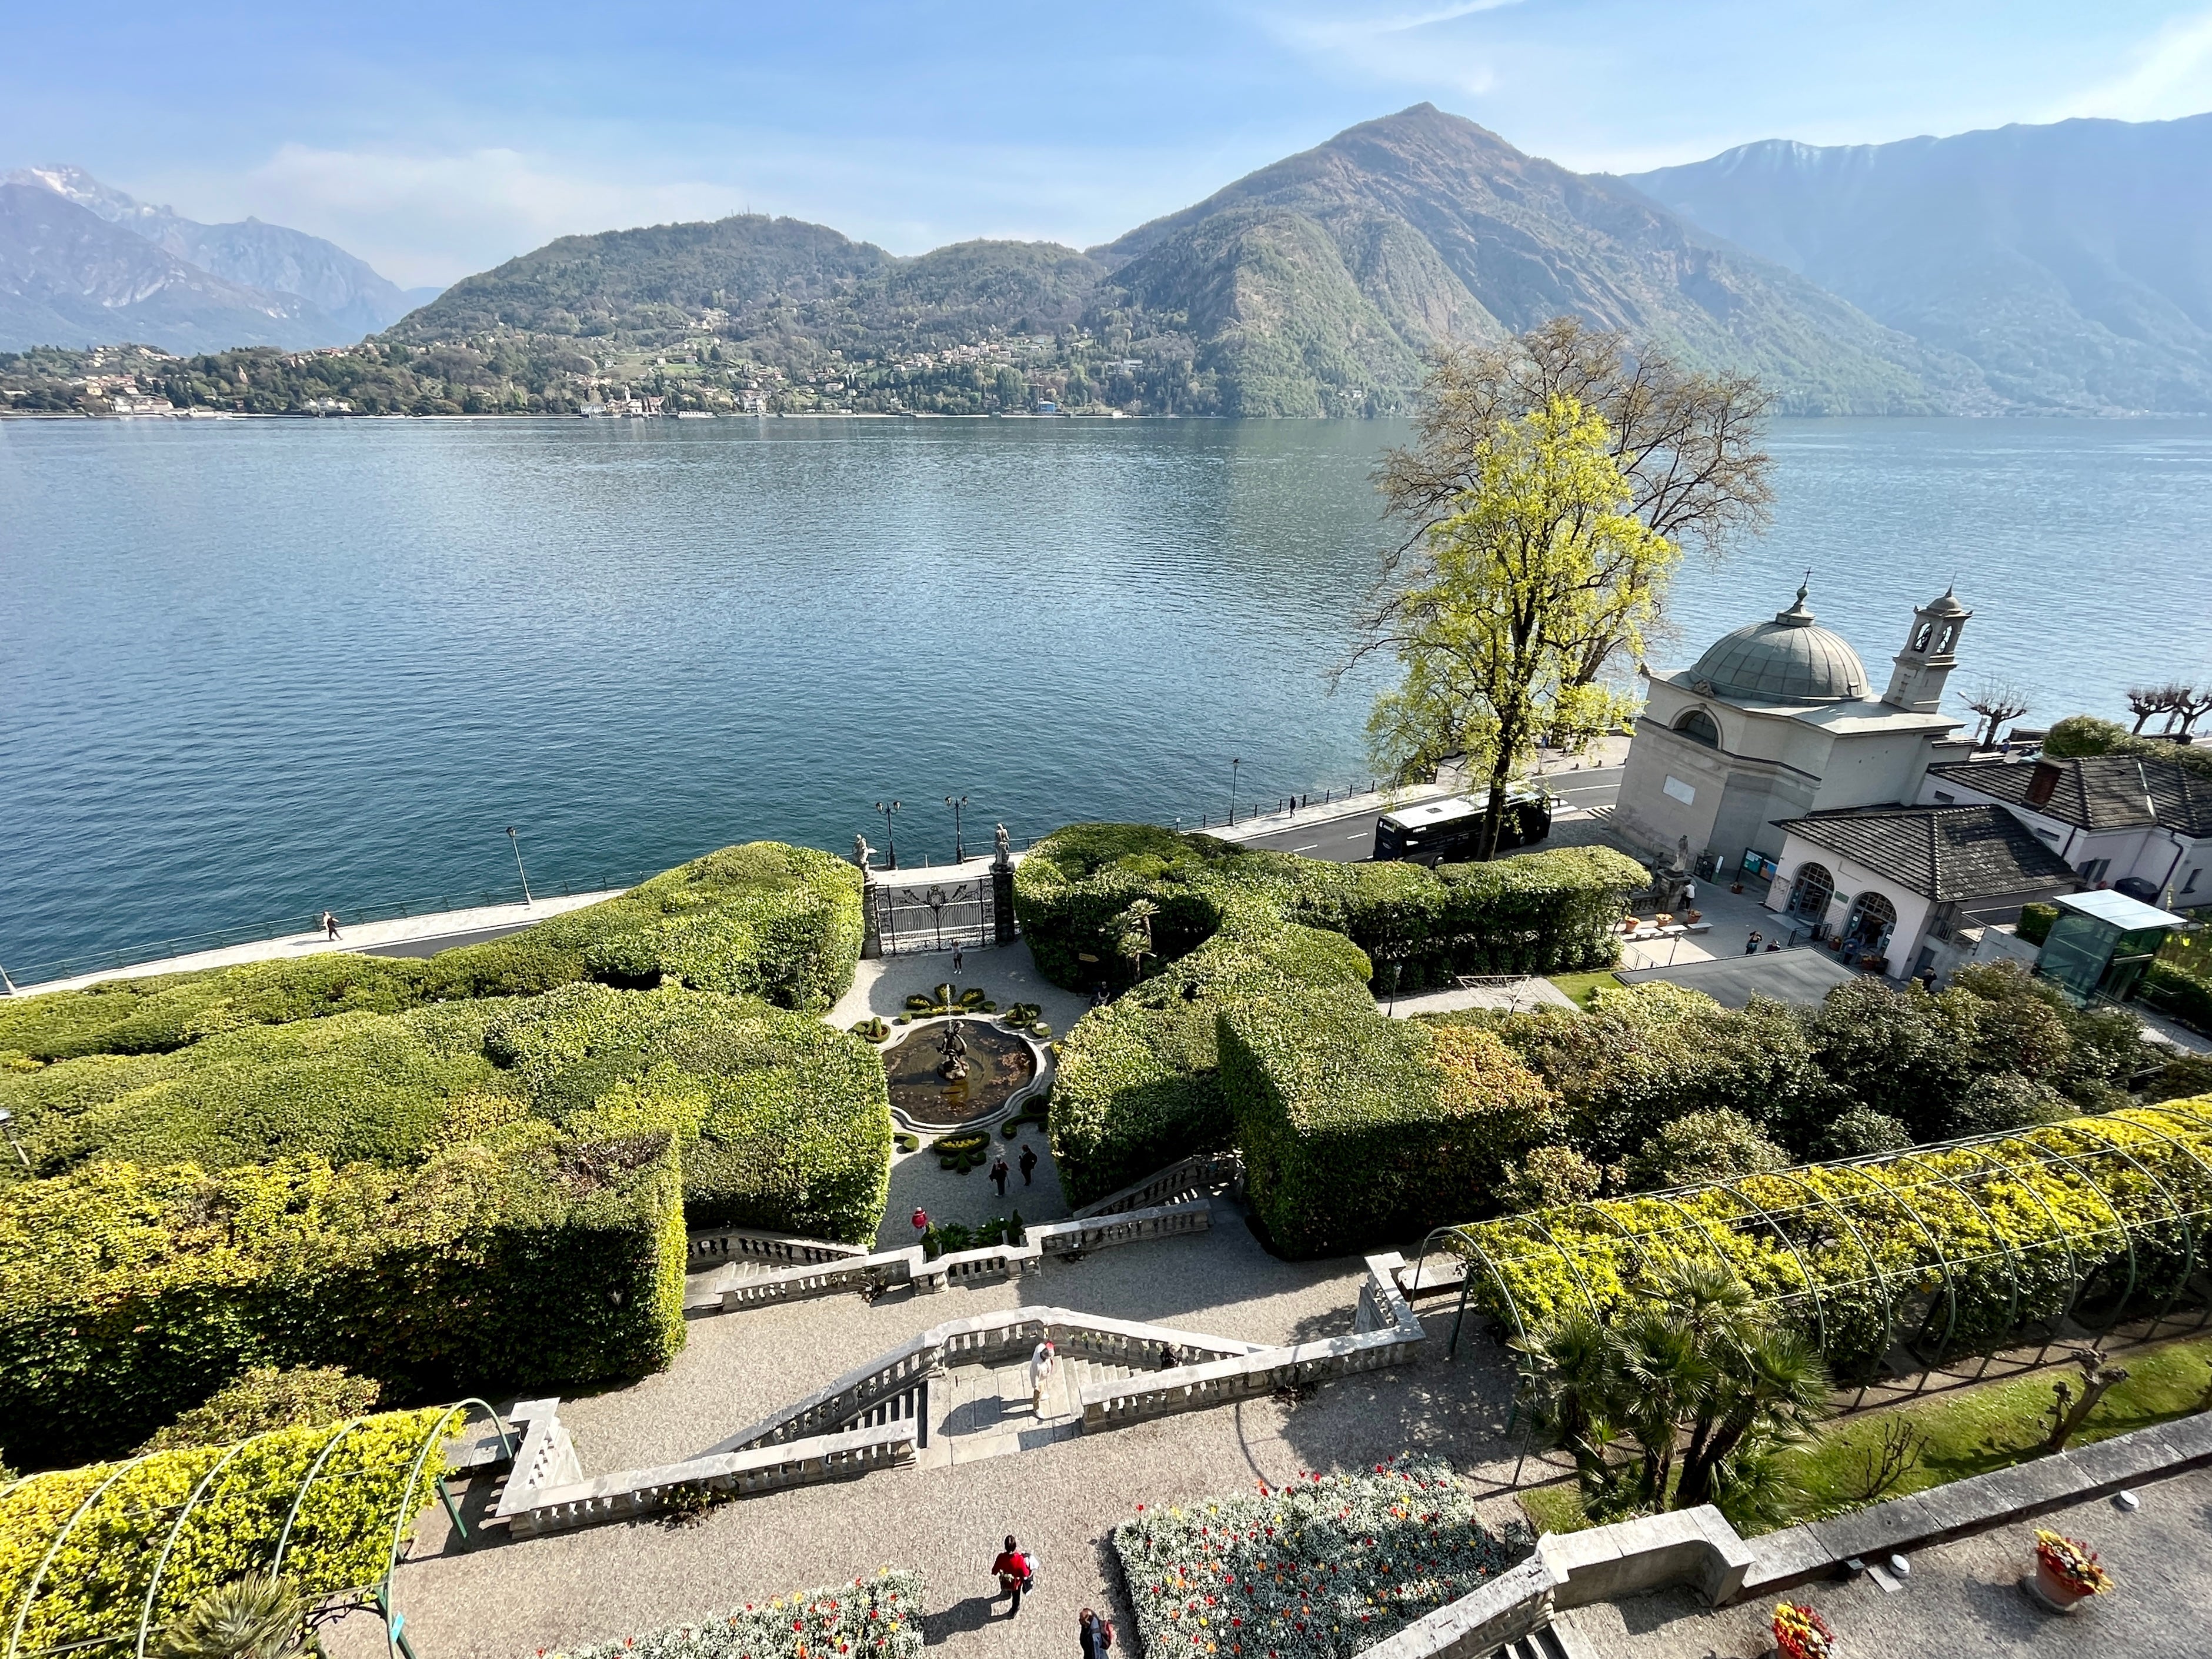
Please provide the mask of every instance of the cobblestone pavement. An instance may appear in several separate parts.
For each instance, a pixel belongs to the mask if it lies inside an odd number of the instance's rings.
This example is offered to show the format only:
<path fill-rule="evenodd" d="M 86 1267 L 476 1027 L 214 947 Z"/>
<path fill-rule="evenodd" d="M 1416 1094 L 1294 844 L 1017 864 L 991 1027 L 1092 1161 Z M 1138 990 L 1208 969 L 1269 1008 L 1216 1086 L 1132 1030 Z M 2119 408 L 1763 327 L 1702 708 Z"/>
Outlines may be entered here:
<path fill-rule="evenodd" d="M 639 1522 L 459 1552 L 443 1542 L 442 1516 L 425 1517 L 422 1553 L 399 1573 L 398 1601 L 422 1659 L 531 1659 L 537 1651 L 634 1633 L 726 1606 L 902 1564 L 927 1574 L 930 1641 L 965 1659 L 1006 1659 L 1072 1646 L 1075 1614 L 1085 1604 L 1114 1608 L 1121 1631 L 1130 1628 L 1109 1563 L 1107 1534 L 1140 1504 L 1173 1503 L 1286 1480 L 1300 1470 L 1364 1466 L 1405 1448 L 1437 1451 L 1468 1472 L 1498 1473 L 1509 1382 L 1498 1351 L 1474 1339 L 1447 1365 L 1438 1339 L 1420 1363 L 1323 1385 L 1299 1404 L 1268 1397 L 947 1468 L 900 1471 L 731 1504 L 690 1528 Z M 669 1372 L 631 1388 L 562 1405 L 587 1473 L 672 1458 L 697 1450 L 931 1324 L 995 1308 L 1046 1303 L 1271 1343 L 1349 1332 L 1364 1267 L 1356 1260 L 1285 1264 L 1262 1252 L 1233 1207 L 1216 1205 L 1216 1231 L 1107 1251 L 1015 1284 L 866 1303 L 849 1296 L 694 1322 L 690 1346 Z M 1010 1530 L 1038 1554 L 1039 1587 L 1016 1623 L 989 1601 L 988 1560 Z M 331 1633 L 333 1659 L 371 1659 L 382 1640 L 374 1620 L 355 1618 Z M 1516 1513 L 1501 1495 L 1496 1519 Z"/>
<path fill-rule="evenodd" d="M 1869 1580 L 1809 1584 L 1790 1594 L 1818 1607 L 1837 1633 L 1841 1654 L 1901 1659 L 1967 1659 L 1968 1656 L 2033 1655 L 2040 1659 L 2180 1659 L 2212 1654 L 2212 1473 L 2200 1471 L 2139 1487 L 2140 1510 L 2130 1514 L 2102 1499 L 1915 1554 L 1904 1587 L 1893 1595 Z M 1577 1659 L 1755 1659 L 1771 1649 L 1770 1600 L 1714 1612 L 1684 1589 L 1576 1609 L 1559 1620 Z M 2115 1591 L 2063 1618 L 2033 1607 L 2017 1583 L 2033 1565 L 2033 1535 L 2038 1526 L 2085 1539 L 2118 1581 Z"/>

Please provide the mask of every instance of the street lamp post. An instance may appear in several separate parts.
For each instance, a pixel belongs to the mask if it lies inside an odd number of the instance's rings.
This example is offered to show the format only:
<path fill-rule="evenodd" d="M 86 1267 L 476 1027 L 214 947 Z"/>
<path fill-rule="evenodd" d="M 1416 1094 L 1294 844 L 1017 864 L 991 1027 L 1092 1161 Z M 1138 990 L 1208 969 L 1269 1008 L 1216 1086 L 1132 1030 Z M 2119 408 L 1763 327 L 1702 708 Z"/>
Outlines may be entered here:
<path fill-rule="evenodd" d="M 530 906 L 532 902 L 519 848 L 519 841 L 516 830 L 509 825 L 505 830 L 510 838 L 511 846 L 522 884 L 526 907 Z"/>
<path fill-rule="evenodd" d="M 964 859 L 964 848 L 962 837 L 961 816 L 969 799 L 964 795 L 956 798 L 948 795 L 945 798 L 946 805 L 951 809 L 955 818 L 955 866 L 958 866 Z"/>
<path fill-rule="evenodd" d="M 1234 827 L 1238 769 L 1241 766 L 1241 757 L 1232 757 L 1232 783 L 1229 812 L 1229 827 Z"/>
<path fill-rule="evenodd" d="M 874 804 L 874 809 L 884 816 L 886 822 L 886 847 L 888 868 L 894 871 L 898 867 L 896 852 L 894 814 L 901 809 L 902 803 L 896 799 L 888 804 L 879 801 Z"/>

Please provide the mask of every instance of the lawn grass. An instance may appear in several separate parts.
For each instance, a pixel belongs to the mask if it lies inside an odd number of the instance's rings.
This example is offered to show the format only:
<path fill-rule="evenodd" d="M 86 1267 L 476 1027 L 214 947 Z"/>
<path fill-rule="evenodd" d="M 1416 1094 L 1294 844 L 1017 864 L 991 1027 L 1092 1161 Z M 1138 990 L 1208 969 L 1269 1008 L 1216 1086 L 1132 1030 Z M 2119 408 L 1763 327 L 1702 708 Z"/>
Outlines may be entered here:
<path fill-rule="evenodd" d="M 1595 972 L 1553 975 L 1548 981 L 1577 1006 L 1588 1010 L 1591 994 L 1598 988 L 1618 989 L 1621 984 L 1611 969 Z"/>
<path fill-rule="evenodd" d="M 2037 1455 L 2048 1435 L 2054 1382 L 2063 1379 L 2078 1389 L 2081 1372 L 2069 1365 L 1936 1395 L 1868 1414 L 1821 1429 L 1813 1444 L 1783 1454 L 1784 1478 L 1796 1492 L 1795 1509 L 1801 1516 L 1836 1514 L 1869 1503 L 1862 1471 L 1888 1425 L 1906 1419 L 1928 1437 L 1925 1448 L 1898 1482 L 1873 1501 L 1885 1501 L 2012 1465 Z M 2130 1376 L 2105 1395 L 2069 1445 L 2086 1444 L 2195 1413 L 2212 1397 L 2212 1336 L 2202 1334 L 2115 1355 Z M 1589 1526 L 1575 1486 L 1566 1483 L 1522 1492 L 1518 1502 L 1536 1531 L 1565 1533 Z"/>
<path fill-rule="evenodd" d="M 2049 1430 L 2054 1383 L 2063 1378 L 2078 1389 L 2081 1374 L 2069 1366 L 1984 1385 L 1875 1413 L 1822 1431 L 1814 1445 L 1784 1455 L 1784 1467 L 1807 1513 L 1853 1507 L 1866 1501 L 1857 1476 L 1868 1449 L 1877 1443 L 1886 1423 L 1903 1416 L 1929 1437 L 1925 1451 L 1885 1497 L 1899 1497 L 2022 1462 L 2038 1454 Z M 2115 1356 L 2130 1376 L 2106 1394 L 2069 1444 L 2090 1443 L 2203 1410 L 2212 1377 L 2212 1336 L 2198 1336 Z"/>

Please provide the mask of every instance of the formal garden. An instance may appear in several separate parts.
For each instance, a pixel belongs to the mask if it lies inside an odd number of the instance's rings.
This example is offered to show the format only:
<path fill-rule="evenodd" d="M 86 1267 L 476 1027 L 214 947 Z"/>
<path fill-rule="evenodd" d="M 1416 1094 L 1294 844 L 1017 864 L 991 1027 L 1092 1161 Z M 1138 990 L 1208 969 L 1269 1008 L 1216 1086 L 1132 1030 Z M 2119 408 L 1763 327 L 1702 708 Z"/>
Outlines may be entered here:
<path fill-rule="evenodd" d="M 1064 1032 L 947 994 L 913 1017 L 992 1017 L 1053 1053 L 1048 1131 L 1059 1182 L 1080 1205 L 1197 1153 L 1237 1152 L 1255 1233 L 1290 1261 L 1393 1247 L 1453 1268 L 1468 1319 L 1517 1344 L 1522 1423 L 1577 1463 L 1581 1519 L 1717 1498 L 1747 1522 L 1777 1514 L 1778 1472 L 1840 1384 L 2197 1307 L 2212 1241 L 2212 1118 L 2200 1070 L 2148 1048 L 2127 1015 L 2074 1009 L 2014 969 L 1970 969 L 1939 994 L 1857 980 L 1813 1010 L 1577 981 L 1617 961 L 1621 912 L 1644 870 L 1604 848 L 1550 850 L 1473 866 L 1337 865 L 1137 825 L 1083 824 L 1047 837 L 1019 863 L 1014 890 L 1027 951 L 1053 983 L 1107 998 Z M 33 1652 L 166 1629 L 211 1587 L 283 1563 L 286 1595 L 368 1595 L 439 1483 L 444 1401 L 616 1384 L 665 1369 L 684 1346 L 687 1231 L 739 1226 L 855 1244 L 877 1237 L 895 1143 L 879 1030 L 838 1030 L 823 1018 L 853 979 L 862 944 L 860 872 L 822 853 L 757 842 L 723 851 L 507 939 L 415 960 L 331 954 L 0 1002 L 0 1096 L 23 1160 L 0 1171 L 0 1455 L 33 1474 L 0 1492 L 0 1608 Z M 1346 1653 L 1500 1567 L 1519 1546 L 1475 1527 L 1446 1472 L 1410 1463 L 1222 1502 L 1221 1522 L 1149 1513 L 1116 1537 L 1158 1568 L 1142 1632 L 1165 1651 Z M 639 1637 L 674 1656 L 904 1650 L 918 1638 L 884 1609 L 921 1589 L 897 1575 Z M 1559 975 L 1584 992 L 1578 1009 L 1389 1018 L 1377 999 L 1466 974 Z M 1719 1330 L 1748 1371 L 1626 1398 L 1669 1341 L 1710 1369 Z M 1698 1427 L 1716 1401 L 1751 1401 L 1724 1437 Z M 933 1253 L 997 1236 L 936 1228 Z"/>

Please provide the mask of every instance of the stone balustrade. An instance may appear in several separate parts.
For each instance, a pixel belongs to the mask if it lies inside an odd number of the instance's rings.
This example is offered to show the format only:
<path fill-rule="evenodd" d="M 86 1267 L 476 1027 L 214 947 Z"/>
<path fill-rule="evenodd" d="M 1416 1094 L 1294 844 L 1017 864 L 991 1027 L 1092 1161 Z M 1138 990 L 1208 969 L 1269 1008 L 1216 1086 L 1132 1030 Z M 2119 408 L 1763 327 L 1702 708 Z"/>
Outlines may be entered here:
<path fill-rule="evenodd" d="M 1194 1155 L 1073 1212 L 1078 1220 L 1203 1198 L 1214 1185 L 1234 1182 L 1242 1176 L 1242 1160 L 1234 1152 Z"/>
<path fill-rule="evenodd" d="M 1117 1213 L 1109 1217 L 1034 1224 L 1025 1229 L 1024 1244 L 986 1246 L 927 1260 L 920 1246 L 871 1254 L 857 1253 L 796 1266 L 734 1285 L 723 1291 L 719 1309 L 724 1312 L 864 1289 L 911 1285 L 918 1293 L 934 1293 L 951 1285 L 1035 1273 L 1046 1255 L 1067 1255 L 1129 1243 L 1206 1231 L 1211 1224 L 1210 1203 L 1200 1199 L 1181 1204 Z"/>
<path fill-rule="evenodd" d="M 842 1261 L 866 1255 L 866 1248 L 747 1229 L 730 1228 L 690 1233 L 688 1243 L 689 1266 L 693 1271 L 727 1261 L 747 1261 L 793 1267 L 805 1264 Z"/>
<path fill-rule="evenodd" d="M 511 1414 L 513 1421 L 527 1425 L 498 1504 L 493 1510 L 494 1518 L 511 1520 L 528 1508 L 536 1492 L 578 1483 L 584 1478 L 570 1435 L 557 1418 L 558 1399 L 517 1401 Z"/>
<path fill-rule="evenodd" d="M 878 1426 L 686 1460 L 682 1462 L 532 1490 L 507 1517 L 511 1532 L 524 1537 L 647 1515 L 661 1508 L 674 1492 L 699 1487 L 742 1497 L 854 1476 L 913 1463 L 918 1442 L 918 1419 L 902 1419 Z"/>
<path fill-rule="evenodd" d="M 1402 1257 L 1394 1252 L 1369 1257 L 1353 1335 L 1279 1347 L 1256 1348 L 1243 1355 L 1191 1364 L 1138 1377 L 1086 1387 L 1082 1393 L 1083 1431 L 1088 1433 L 1228 1403 L 1285 1387 L 1307 1384 L 1407 1362 L 1425 1338 L 1425 1332 L 1395 1281 Z"/>

